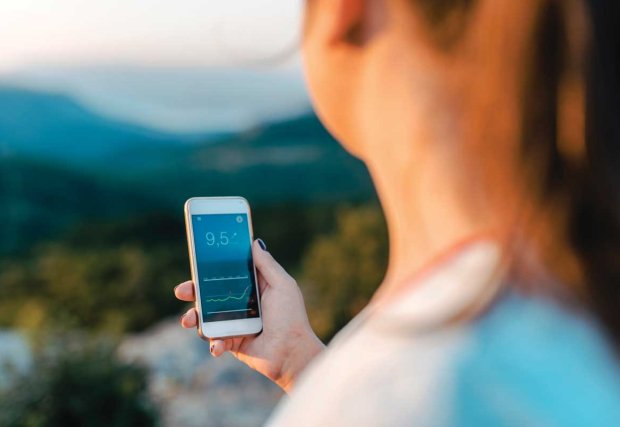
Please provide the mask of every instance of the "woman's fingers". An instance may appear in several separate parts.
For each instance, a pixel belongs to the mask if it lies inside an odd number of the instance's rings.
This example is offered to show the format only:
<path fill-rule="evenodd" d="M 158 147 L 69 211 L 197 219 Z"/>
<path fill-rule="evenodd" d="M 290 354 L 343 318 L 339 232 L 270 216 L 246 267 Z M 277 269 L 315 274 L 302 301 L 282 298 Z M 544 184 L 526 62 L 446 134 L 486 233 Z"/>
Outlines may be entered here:
<path fill-rule="evenodd" d="M 219 339 L 210 339 L 210 350 L 211 354 L 215 357 L 219 357 L 226 352 L 230 352 L 238 358 L 237 352 L 240 350 L 242 341 L 249 338 L 241 338 L 237 338 Z"/>
<path fill-rule="evenodd" d="M 195 299 L 194 286 L 192 281 L 187 281 L 177 285 L 174 289 L 174 293 L 177 299 L 184 301 L 193 302 Z"/>
<path fill-rule="evenodd" d="M 197 324 L 197 320 L 198 318 L 197 313 L 195 308 L 191 308 L 182 316 L 180 320 L 181 324 L 184 328 L 195 328 Z"/>
<path fill-rule="evenodd" d="M 210 351 L 213 357 L 219 357 L 227 351 L 229 351 L 232 346 L 232 339 L 223 340 L 219 339 L 211 339 L 210 342 Z"/>
<path fill-rule="evenodd" d="M 257 271 L 257 274 L 260 294 L 262 297 L 263 293 L 268 285 L 267 281 L 265 279 L 260 271 Z"/>
<path fill-rule="evenodd" d="M 215 357 L 219 357 L 226 352 L 231 351 L 235 349 L 235 342 L 233 338 L 228 339 L 210 339 L 210 350 L 211 354 Z M 185 313 L 181 318 L 181 325 L 185 328 L 196 328 L 198 318 L 196 309 L 192 308 Z"/>

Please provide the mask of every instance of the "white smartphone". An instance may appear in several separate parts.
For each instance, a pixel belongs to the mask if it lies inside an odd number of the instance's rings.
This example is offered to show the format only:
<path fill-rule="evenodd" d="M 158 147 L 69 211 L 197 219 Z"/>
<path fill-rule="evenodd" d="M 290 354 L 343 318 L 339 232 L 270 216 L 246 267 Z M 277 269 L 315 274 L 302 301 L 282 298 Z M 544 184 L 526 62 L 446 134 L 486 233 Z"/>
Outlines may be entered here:
<path fill-rule="evenodd" d="M 250 206 L 246 199 L 239 197 L 200 197 L 189 199 L 185 204 L 185 217 L 192 277 L 195 291 L 199 334 L 203 339 L 236 337 L 259 334 L 262 330 L 262 322 L 259 291 L 256 270 L 253 261 L 251 247 L 253 240 Z"/>

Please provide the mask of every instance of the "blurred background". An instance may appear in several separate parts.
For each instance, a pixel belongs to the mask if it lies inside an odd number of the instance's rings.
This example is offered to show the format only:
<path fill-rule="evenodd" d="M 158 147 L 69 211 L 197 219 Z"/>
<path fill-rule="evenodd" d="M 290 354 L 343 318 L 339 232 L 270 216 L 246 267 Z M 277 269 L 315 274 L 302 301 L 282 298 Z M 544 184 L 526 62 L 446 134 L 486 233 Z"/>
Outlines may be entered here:
<path fill-rule="evenodd" d="M 0 4 L 0 426 L 142 425 L 187 426 L 260 426 L 282 395 L 276 386 L 229 356 L 214 361 L 195 331 L 183 331 L 178 324 L 179 315 L 189 308 L 173 298 L 172 287 L 190 277 L 183 221 L 183 201 L 192 196 L 242 195 L 252 203 L 255 234 L 263 238 L 276 258 L 297 278 L 305 294 L 312 324 L 325 342 L 361 309 L 383 277 L 387 253 L 386 228 L 366 168 L 333 141 L 312 112 L 304 86 L 299 55 L 302 2 L 287 0 L 188 0 L 181 2 L 158 0 L 3 0 Z"/>

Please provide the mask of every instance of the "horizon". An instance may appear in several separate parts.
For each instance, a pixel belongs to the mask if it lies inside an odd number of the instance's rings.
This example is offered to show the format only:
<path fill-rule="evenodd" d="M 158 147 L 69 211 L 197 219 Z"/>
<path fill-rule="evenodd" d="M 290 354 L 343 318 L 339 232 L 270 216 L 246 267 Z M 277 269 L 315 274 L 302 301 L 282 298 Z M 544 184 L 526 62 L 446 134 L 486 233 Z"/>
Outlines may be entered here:
<path fill-rule="evenodd" d="M 94 113 L 103 117 L 170 133 L 194 133 L 239 132 L 266 122 L 284 120 L 310 112 L 311 108 L 299 62 L 291 62 L 279 67 L 235 67 L 229 66 L 191 67 L 177 66 L 157 67 L 141 65 L 112 64 L 79 66 L 25 68 L 15 73 L 0 73 L 0 84 L 39 92 L 66 95 Z"/>
<path fill-rule="evenodd" d="M 223 2 L 212 0 L 187 0 L 180 5 L 164 0 L 96 0 L 85 2 L 78 0 L 3 0 L 0 4 L 0 84 L 68 95 L 98 115 L 162 131 L 180 133 L 235 132 L 266 122 L 302 114 L 311 108 L 304 86 L 297 46 L 300 39 L 302 0 L 230 0 Z"/>

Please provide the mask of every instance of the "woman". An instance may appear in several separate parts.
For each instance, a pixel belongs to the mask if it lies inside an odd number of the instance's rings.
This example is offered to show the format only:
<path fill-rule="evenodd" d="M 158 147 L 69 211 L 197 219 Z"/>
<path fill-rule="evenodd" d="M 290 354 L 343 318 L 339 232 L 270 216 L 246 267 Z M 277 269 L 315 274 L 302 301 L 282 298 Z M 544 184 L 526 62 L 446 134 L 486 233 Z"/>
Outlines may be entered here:
<path fill-rule="evenodd" d="M 386 215 L 390 239 L 390 257 L 387 275 L 369 304 L 325 349 L 310 328 L 298 286 L 257 240 L 252 249 L 262 291 L 264 333 L 254 338 L 211 341 L 211 353 L 217 357 L 228 351 L 290 392 L 269 421 L 275 426 L 302 425 L 620 425 L 620 371 L 615 350 L 620 342 L 620 104 L 617 22 L 620 17 L 612 0 L 307 0 L 303 48 L 305 72 L 315 108 L 326 127 L 348 150 L 367 164 Z M 176 287 L 176 296 L 183 301 L 194 300 L 191 281 Z M 192 309 L 181 318 L 184 328 L 195 327 L 197 313 Z"/>

